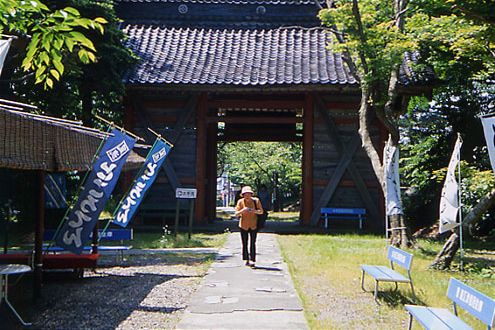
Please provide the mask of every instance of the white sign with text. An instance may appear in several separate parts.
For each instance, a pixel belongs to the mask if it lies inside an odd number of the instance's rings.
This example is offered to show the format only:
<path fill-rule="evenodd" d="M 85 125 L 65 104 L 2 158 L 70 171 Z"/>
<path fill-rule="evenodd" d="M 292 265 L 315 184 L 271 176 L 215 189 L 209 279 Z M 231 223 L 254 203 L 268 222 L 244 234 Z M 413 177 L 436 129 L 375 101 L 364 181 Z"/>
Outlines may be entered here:
<path fill-rule="evenodd" d="M 181 199 L 196 199 L 197 189 L 193 188 L 176 188 L 176 198 Z"/>

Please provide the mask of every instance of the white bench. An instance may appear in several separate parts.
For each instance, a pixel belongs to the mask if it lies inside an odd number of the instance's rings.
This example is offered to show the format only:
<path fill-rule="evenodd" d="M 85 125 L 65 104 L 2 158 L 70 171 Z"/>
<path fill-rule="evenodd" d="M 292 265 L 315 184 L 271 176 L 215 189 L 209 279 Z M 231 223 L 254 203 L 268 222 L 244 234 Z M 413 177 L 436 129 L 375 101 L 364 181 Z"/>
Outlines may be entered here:
<path fill-rule="evenodd" d="M 377 304 L 379 304 L 378 299 L 379 282 L 394 282 L 396 291 L 398 287 L 398 283 L 409 283 L 410 285 L 413 296 L 415 299 L 415 294 L 410 272 L 413 255 L 407 252 L 389 245 L 387 252 L 387 259 L 390 260 L 391 267 L 374 265 L 361 265 L 362 273 L 361 287 L 365 292 L 364 281 L 365 274 L 369 274 L 375 281 L 374 298 Z M 398 272 L 394 268 L 394 264 L 398 265 L 407 270 L 407 277 Z"/>
<path fill-rule="evenodd" d="M 409 329 L 411 329 L 413 318 L 417 320 L 425 329 L 433 329 L 437 330 L 450 329 L 473 329 L 457 316 L 457 306 L 460 306 L 470 314 L 485 324 L 489 330 L 494 326 L 495 320 L 495 300 L 487 296 L 459 281 L 451 277 L 449 284 L 447 295 L 449 299 L 453 302 L 453 313 L 444 308 L 436 308 L 424 306 L 410 305 L 405 305 L 406 310 L 410 313 Z"/>

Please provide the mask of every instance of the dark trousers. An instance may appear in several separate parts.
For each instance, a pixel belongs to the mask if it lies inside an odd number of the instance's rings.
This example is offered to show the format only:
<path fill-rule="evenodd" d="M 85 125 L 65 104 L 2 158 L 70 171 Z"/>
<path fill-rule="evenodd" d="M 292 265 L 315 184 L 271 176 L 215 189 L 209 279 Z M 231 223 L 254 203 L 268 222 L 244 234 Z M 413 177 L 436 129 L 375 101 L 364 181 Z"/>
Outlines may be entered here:
<path fill-rule="evenodd" d="M 257 230 L 255 229 L 250 229 L 246 230 L 240 229 L 242 244 L 243 260 L 250 260 L 254 262 L 256 261 L 256 244 Z M 248 235 L 250 238 L 250 250 L 248 254 L 248 251 Z"/>

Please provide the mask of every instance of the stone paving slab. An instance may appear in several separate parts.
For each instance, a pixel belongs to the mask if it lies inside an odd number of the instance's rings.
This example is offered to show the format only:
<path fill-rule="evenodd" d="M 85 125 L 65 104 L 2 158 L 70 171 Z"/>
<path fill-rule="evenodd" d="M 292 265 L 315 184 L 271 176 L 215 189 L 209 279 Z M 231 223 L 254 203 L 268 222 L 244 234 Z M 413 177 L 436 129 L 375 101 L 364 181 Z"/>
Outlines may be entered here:
<path fill-rule="evenodd" d="M 258 235 L 256 268 L 247 267 L 241 259 L 241 245 L 239 233 L 232 233 L 209 270 L 200 288 L 193 295 L 182 319 L 176 329 L 304 329 L 308 328 L 303 312 L 302 306 L 293 285 L 287 266 L 282 260 L 276 239 L 276 235 L 262 233 Z"/>

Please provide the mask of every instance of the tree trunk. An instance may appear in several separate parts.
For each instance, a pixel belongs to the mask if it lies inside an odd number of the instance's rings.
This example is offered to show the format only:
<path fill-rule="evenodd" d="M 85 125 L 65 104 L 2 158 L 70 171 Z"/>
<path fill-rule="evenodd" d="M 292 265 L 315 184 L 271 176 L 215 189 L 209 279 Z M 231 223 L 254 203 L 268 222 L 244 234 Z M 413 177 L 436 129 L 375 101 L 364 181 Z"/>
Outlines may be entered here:
<path fill-rule="evenodd" d="M 413 243 L 410 233 L 405 223 L 405 218 L 401 215 L 393 215 L 389 217 L 390 228 L 398 228 L 391 231 L 389 242 L 390 244 L 396 247 L 407 248 L 411 247 Z"/>
<path fill-rule="evenodd" d="M 495 189 L 493 189 L 480 200 L 466 216 L 463 220 L 463 226 L 467 226 L 471 223 L 481 218 L 495 203 Z"/>
<path fill-rule="evenodd" d="M 430 266 L 431 268 L 440 269 L 448 269 L 460 245 L 460 237 L 454 232 L 449 238 L 445 244 L 442 249 L 437 255 L 434 261 Z M 463 225 L 464 227 L 477 220 L 491 208 L 495 203 L 495 188 L 482 198 L 476 205 L 467 215 L 463 220 Z"/>
<path fill-rule="evenodd" d="M 93 127 L 92 109 L 93 109 L 92 93 L 91 89 L 84 85 L 82 85 L 80 89 L 80 96 L 81 100 L 82 108 L 81 118 L 84 125 L 89 127 Z"/>
<path fill-rule="evenodd" d="M 454 231 L 445 244 L 442 249 L 437 255 L 434 261 L 430 266 L 430 268 L 444 270 L 449 268 L 454 257 L 460 246 L 460 239 L 459 235 Z"/>

